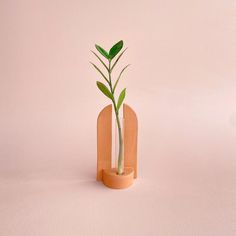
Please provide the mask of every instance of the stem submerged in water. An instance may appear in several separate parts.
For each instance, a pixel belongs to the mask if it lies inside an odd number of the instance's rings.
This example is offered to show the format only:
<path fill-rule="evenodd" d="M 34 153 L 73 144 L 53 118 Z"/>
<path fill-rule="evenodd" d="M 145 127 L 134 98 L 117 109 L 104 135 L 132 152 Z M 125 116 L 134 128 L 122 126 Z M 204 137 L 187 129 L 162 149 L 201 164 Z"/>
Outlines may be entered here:
<path fill-rule="evenodd" d="M 123 169 L 124 165 L 123 164 L 124 160 L 123 155 L 123 140 L 121 127 L 120 120 L 118 116 L 116 116 L 118 130 L 119 138 L 119 147 L 118 162 L 118 174 L 121 175 L 122 175 L 124 171 L 124 167 Z"/>

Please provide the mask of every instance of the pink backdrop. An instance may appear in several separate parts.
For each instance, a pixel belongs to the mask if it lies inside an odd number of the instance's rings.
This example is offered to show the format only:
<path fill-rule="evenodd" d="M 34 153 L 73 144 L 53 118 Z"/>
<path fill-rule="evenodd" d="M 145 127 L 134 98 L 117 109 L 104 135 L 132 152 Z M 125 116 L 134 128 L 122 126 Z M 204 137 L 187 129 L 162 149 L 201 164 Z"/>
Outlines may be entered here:
<path fill-rule="evenodd" d="M 112 1 L 104 0 L 99 1 L 83 0 L 74 1 L 56 0 L 1 0 L 0 7 L 1 44 L 0 69 L 0 210 L 0 235 L 105 235 L 160 235 L 236 235 L 236 68 L 236 5 L 234 0 L 215 1 L 203 0 Z M 100 78 L 88 62 L 96 60 L 90 52 L 96 42 L 107 49 L 122 38 L 129 49 L 121 61 L 119 69 L 128 62 L 132 64 L 122 79 L 119 88 L 127 87 L 126 102 L 136 110 L 139 120 L 139 178 L 131 189 L 116 192 L 105 188 L 94 181 L 96 164 L 96 118 L 100 110 L 110 102 L 96 89 L 95 81 Z"/>

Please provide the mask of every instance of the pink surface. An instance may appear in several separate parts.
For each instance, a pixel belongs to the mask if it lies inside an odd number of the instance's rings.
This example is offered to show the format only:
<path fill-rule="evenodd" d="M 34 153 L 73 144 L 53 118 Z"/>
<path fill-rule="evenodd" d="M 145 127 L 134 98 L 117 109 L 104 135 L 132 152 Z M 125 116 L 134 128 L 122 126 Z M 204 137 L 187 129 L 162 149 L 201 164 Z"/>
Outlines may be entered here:
<path fill-rule="evenodd" d="M 144 1 L 64 1 L 32 1 L 2 0 L 0 4 L 1 49 L 0 64 L 0 235 L 9 236 L 55 235 L 59 236 L 70 235 L 178 235 L 198 235 L 209 236 L 236 235 L 236 68 L 236 21 L 235 17 L 236 7 L 235 0 L 218 1 L 188 0 Z M 99 76 L 87 62 L 96 61 L 90 52 L 96 42 L 106 48 L 122 38 L 129 48 L 121 64 L 131 63 L 118 88 L 127 87 L 127 97 L 126 102 L 136 110 L 139 120 L 139 177 L 132 188 L 122 191 L 109 190 L 95 181 L 96 159 L 96 118 L 99 112 L 109 102 L 97 89 L 95 83 Z"/>

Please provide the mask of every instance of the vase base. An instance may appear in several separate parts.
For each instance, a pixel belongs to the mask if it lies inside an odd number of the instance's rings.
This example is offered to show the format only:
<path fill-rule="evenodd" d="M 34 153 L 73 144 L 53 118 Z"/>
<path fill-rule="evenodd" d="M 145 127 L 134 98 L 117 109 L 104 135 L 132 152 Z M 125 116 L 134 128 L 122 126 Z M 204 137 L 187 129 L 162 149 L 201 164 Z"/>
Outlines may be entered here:
<path fill-rule="evenodd" d="M 127 188 L 133 184 L 134 176 L 134 169 L 131 167 L 126 167 L 124 168 L 124 172 L 122 175 L 118 175 L 117 173 L 117 169 L 116 168 L 108 169 L 103 170 L 103 174 L 102 178 L 104 185 L 105 185 L 110 188 L 117 189 L 122 189 Z"/>

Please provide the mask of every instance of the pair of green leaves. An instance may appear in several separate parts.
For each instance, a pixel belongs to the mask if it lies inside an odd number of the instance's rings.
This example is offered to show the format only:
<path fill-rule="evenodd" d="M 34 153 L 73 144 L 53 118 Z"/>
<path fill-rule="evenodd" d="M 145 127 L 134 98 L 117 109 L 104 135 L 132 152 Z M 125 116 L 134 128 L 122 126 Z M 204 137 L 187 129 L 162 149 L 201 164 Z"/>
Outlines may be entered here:
<path fill-rule="evenodd" d="M 114 102 L 114 98 L 113 95 L 106 86 L 107 85 L 105 85 L 101 82 L 98 81 L 96 82 L 97 86 L 102 93 L 109 98 Z M 125 98 L 126 92 L 126 88 L 122 90 L 119 96 L 117 104 L 117 110 L 118 112 Z"/>
<path fill-rule="evenodd" d="M 119 42 L 112 46 L 112 47 L 109 51 L 109 53 L 100 46 L 96 44 L 95 46 L 96 48 L 106 59 L 111 60 L 118 54 L 123 47 L 123 40 L 120 40 Z"/>

